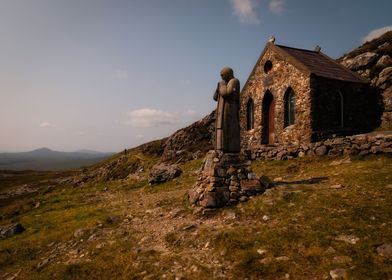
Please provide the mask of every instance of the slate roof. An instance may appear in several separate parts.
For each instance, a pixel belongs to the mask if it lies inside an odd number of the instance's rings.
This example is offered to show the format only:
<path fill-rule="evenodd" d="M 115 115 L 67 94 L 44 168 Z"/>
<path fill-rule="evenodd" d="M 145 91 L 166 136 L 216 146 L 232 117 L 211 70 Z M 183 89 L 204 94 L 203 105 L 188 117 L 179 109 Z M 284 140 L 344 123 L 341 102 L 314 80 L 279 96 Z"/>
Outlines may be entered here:
<path fill-rule="evenodd" d="M 310 74 L 330 79 L 345 81 L 359 83 L 364 83 L 368 82 L 357 74 L 346 68 L 331 58 L 321 52 L 314 51 L 302 49 L 293 48 L 285 46 L 269 44 L 272 47 L 276 47 L 281 54 L 291 57 L 291 62 L 303 70 L 304 70 Z"/>

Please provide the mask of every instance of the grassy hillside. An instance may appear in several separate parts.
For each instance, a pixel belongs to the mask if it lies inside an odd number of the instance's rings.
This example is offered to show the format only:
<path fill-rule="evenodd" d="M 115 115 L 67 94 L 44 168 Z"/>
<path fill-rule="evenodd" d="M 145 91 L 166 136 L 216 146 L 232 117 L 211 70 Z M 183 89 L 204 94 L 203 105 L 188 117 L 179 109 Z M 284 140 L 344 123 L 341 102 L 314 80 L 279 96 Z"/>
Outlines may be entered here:
<path fill-rule="evenodd" d="M 392 260 L 377 254 L 377 248 L 383 244 L 392 244 L 392 158 L 388 156 L 374 156 L 362 158 L 308 158 L 286 161 L 253 161 L 254 171 L 259 175 L 266 175 L 275 181 L 275 186 L 264 194 L 236 206 L 213 211 L 202 212 L 189 206 L 186 194 L 197 177 L 196 171 L 201 167 L 201 159 L 182 164 L 183 174 L 175 180 L 158 186 L 148 186 L 147 181 L 148 168 L 158 160 L 157 156 L 145 154 L 139 150 L 128 156 L 142 158 L 141 164 L 145 167 L 139 176 L 121 180 L 88 182 L 77 187 L 58 183 L 52 173 L 20 173 L 16 174 L 4 173 L 0 174 L 0 182 L 7 178 L 7 188 L 0 189 L 0 226 L 18 221 L 26 228 L 25 232 L 6 239 L 0 239 L 0 276 L 4 279 L 69 279 L 261 279 L 330 279 L 329 271 L 338 268 L 346 269 L 349 279 L 392 279 Z M 28 184 L 35 192 L 18 194 L 10 192 Z M 56 174 L 56 178 L 69 175 Z"/>

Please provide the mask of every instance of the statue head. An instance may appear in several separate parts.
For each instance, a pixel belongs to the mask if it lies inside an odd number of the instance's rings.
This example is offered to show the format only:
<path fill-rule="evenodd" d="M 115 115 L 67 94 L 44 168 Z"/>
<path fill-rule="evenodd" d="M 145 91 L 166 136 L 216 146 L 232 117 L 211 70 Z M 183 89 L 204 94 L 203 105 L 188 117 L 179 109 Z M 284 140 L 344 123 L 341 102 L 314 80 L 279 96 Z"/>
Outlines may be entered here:
<path fill-rule="evenodd" d="M 225 81 L 227 82 L 234 77 L 233 72 L 233 70 L 229 67 L 224 67 L 220 72 L 221 78 Z"/>

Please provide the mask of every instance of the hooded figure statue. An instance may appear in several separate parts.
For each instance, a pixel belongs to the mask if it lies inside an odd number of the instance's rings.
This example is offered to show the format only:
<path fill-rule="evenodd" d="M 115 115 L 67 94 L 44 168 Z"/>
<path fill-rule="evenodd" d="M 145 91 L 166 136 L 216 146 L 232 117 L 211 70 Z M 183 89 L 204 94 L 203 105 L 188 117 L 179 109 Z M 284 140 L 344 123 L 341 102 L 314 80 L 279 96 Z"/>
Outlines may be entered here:
<path fill-rule="evenodd" d="M 232 68 L 226 67 L 221 70 L 220 74 L 222 79 L 218 84 L 214 96 L 214 100 L 218 102 L 216 113 L 215 134 L 215 141 L 214 146 L 215 150 L 232 153 L 238 153 L 240 150 L 240 137 L 239 114 L 239 104 L 240 84 L 239 80 L 234 77 Z"/>

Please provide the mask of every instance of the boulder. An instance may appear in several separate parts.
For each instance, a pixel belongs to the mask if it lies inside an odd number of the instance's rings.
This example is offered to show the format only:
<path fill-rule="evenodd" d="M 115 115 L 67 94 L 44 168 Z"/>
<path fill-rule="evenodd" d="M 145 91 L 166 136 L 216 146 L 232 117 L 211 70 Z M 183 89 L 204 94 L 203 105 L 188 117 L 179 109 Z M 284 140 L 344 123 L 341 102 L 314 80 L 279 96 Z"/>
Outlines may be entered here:
<path fill-rule="evenodd" d="M 348 275 L 348 274 L 346 270 L 341 268 L 338 268 L 330 271 L 330 275 L 332 279 L 347 279 Z"/>
<path fill-rule="evenodd" d="M 173 179 L 181 175 L 182 171 L 177 164 L 171 164 L 159 163 L 155 165 L 154 165 L 151 170 L 149 176 L 149 183 L 152 184 L 157 184 L 172 180 Z"/>
<path fill-rule="evenodd" d="M 392 258 L 392 245 L 390 244 L 384 244 L 380 246 L 377 249 L 377 253 L 382 256 L 388 258 Z"/>
<path fill-rule="evenodd" d="M 386 88 L 382 85 L 387 85 L 391 84 L 392 76 L 392 67 L 386 67 L 388 68 L 384 68 L 380 73 L 377 81 L 376 86 L 383 88 L 383 87 Z"/>
<path fill-rule="evenodd" d="M 320 156 L 328 154 L 327 153 L 327 147 L 323 145 L 315 149 L 315 151 L 316 155 Z"/>
<path fill-rule="evenodd" d="M 392 58 L 388 55 L 384 55 L 377 61 L 376 66 L 376 67 L 382 69 L 386 68 L 390 66 L 392 66 Z"/>
<path fill-rule="evenodd" d="M 344 60 L 342 63 L 344 66 L 354 71 L 355 71 L 368 66 L 377 60 L 378 56 L 377 53 L 370 52 L 366 52 L 364 53 L 359 55 L 351 59 Z"/>
<path fill-rule="evenodd" d="M 14 223 L 16 224 L 12 224 L 4 226 L 0 228 L 0 238 L 5 238 L 10 237 L 17 234 L 21 233 L 26 230 L 25 229 L 20 223 Z"/>

